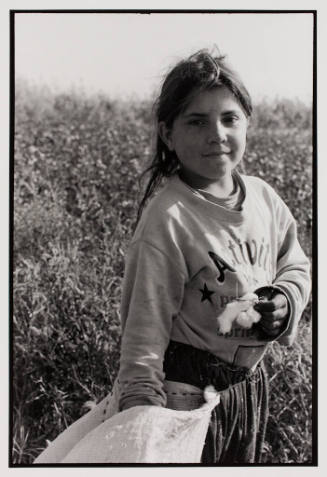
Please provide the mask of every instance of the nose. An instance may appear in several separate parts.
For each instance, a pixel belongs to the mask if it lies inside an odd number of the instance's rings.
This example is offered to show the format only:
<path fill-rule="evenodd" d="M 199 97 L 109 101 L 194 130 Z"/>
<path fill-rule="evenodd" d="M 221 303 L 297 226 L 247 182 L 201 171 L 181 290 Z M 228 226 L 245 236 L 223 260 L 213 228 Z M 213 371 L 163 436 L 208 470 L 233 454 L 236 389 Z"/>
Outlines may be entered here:
<path fill-rule="evenodd" d="M 216 121 L 218 122 L 213 123 L 211 128 L 210 130 L 209 141 L 212 142 L 218 142 L 220 143 L 226 141 L 227 136 L 227 132 L 225 127 L 220 121 Z"/>

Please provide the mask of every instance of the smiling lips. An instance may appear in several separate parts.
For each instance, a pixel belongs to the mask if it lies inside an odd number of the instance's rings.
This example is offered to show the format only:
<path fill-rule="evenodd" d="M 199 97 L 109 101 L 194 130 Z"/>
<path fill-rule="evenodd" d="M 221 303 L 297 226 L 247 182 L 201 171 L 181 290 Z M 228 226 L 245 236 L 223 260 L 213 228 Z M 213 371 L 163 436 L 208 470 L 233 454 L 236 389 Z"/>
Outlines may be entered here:
<path fill-rule="evenodd" d="M 205 157 L 217 157 L 227 154 L 228 154 L 232 151 L 228 151 L 222 150 L 223 151 L 218 151 L 205 154 L 202 155 Z"/>

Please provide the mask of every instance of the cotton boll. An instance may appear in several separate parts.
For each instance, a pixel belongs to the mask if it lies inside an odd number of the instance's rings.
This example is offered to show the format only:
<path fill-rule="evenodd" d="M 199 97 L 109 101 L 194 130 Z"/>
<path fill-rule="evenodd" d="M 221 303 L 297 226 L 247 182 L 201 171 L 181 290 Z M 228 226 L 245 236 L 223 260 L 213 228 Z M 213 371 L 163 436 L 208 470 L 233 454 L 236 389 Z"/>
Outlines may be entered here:
<path fill-rule="evenodd" d="M 236 320 L 237 323 L 242 327 L 246 329 L 250 329 L 253 323 L 253 322 L 251 318 L 248 314 L 248 312 L 241 312 L 238 316 Z"/>
<path fill-rule="evenodd" d="M 242 310 L 246 310 L 249 305 L 247 305 L 243 302 L 237 301 L 233 301 L 235 302 L 228 303 L 225 308 L 221 315 L 217 318 L 219 332 L 225 334 L 230 332 L 232 328 L 233 323 Z"/>
<path fill-rule="evenodd" d="M 258 302 L 258 296 L 254 293 L 248 293 L 236 300 L 227 304 L 223 312 L 219 315 L 217 319 L 218 327 L 220 333 L 225 334 L 230 332 L 232 328 L 233 322 L 237 320 L 238 324 L 244 328 L 251 328 L 253 323 L 259 321 L 261 315 L 256 312 L 253 308 L 253 305 Z M 251 312 L 248 314 L 247 314 L 249 310 Z"/>
<path fill-rule="evenodd" d="M 258 296 L 254 293 L 250 292 L 246 294 L 241 297 L 242 302 L 243 301 L 247 300 L 257 302 L 258 300 Z"/>
<path fill-rule="evenodd" d="M 207 385 L 209 386 L 206 386 L 203 393 L 205 401 L 209 403 L 211 401 L 216 398 L 218 393 L 212 385 Z"/>
<path fill-rule="evenodd" d="M 252 307 L 247 311 L 248 316 L 251 317 L 252 323 L 257 323 L 261 318 L 261 314 L 258 312 Z"/>
<path fill-rule="evenodd" d="M 219 332 L 224 334 L 229 333 L 232 327 L 233 318 L 231 320 L 229 316 L 219 316 L 218 319 L 217 318 Z"/>
<path fill-rule="evenodd" d="M 246 312 L 241 312 L 237 318 L 236 321 L 242 327 L 247 329 L 251 328 L 253 324 L 258 322 L 260 320 L 261 316 L 257 311 L 252 308 L 254 307 L 250 307 Z"/>
<path fill-rule="evenodd" d="M 239 302 L 235 301 L 234 302 L 228 303 L 225 308 L 223 312 L 221 314 L 217 319 L 219 331 L 224 334 L 230 332 L 232 325 L 233 322 L 236 318 L 241 310 L 240 311 L 240 307 Z"/>

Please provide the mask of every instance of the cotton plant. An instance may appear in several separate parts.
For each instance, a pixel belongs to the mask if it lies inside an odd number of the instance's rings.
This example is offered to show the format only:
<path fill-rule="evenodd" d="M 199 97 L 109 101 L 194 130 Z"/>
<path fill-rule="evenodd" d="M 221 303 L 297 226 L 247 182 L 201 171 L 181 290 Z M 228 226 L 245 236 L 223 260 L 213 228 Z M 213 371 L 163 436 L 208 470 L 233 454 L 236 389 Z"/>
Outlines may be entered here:
<path fill-rule="evenodd" d="M 259 297 L 254 293 L 248 293 L 243 296 L 231 302 L 226 305 L 224 311 L 219 315 L 217 319 L 219 332 L 223 334 L 229 333 L 231 331 L 234 321 L 240 326 L 246 329 L 251 328 L 253 324 L 258 322 L 262 316 L 254 309 L 254 305 L 259 302 Z"/>

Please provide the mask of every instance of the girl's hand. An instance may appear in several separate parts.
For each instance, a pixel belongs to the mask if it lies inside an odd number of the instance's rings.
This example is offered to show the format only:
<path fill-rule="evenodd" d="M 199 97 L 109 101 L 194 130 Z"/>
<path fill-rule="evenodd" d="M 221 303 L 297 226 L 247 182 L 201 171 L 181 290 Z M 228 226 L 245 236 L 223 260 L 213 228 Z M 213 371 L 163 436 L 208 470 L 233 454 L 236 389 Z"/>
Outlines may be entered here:
<path fill-rule="evenodd" d="M 285 295 L 277 290 L 268 287 L 255 292 L 258 294 L 260 301 L 253 308 L 260 313 L 262 317 L 258 324 L 263 331 L 270 337 L 276 337 L 282 332 L 285 327 L 289 314 L 289 306 L 288 301 Z"/>

